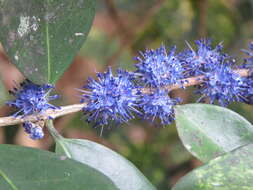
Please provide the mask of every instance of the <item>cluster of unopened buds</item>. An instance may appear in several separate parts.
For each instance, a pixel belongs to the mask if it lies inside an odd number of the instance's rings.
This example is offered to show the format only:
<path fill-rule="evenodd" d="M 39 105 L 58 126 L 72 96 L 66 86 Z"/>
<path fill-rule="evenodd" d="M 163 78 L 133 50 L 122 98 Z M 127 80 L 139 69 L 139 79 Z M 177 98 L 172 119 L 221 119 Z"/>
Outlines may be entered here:
<path fill-rule="evenodd" d="M 175 46 L 168 52 L 164 45 L 155 50 L 147 50 L 135 58 L 136 62 L 136 71 L 130 72 L 120 69 L 119 68 L 114 76 L 110 67 L 105 73 L 97 73 L 97 80 L 90 78 L 85 86 L 78 90 L 82 93 L 81 98 L 81 103 L 86 103 L 83 109 L 88 122 L 92 122 L 96 125 L 106 126 L 111 124 L 127 122 L 137 116 L 152 122 L 158 119 L 162 125 L 170 124 L 174 119 L 174 106 L 181 102 L 181 98 L 174 98 L 170 97 L 171 90 L 180 88 L 184 89 L 188 86 L 196 86 L 196 94 L 200 94 L 199 102 L 210 100 L 208 101 L 212 104 L 216 102 L 222 106 L 226 106 L 232 102 L 241 102 L 253 104 L 253 77 L 252 73 L 253 65 L 253 42 L 248 50 L 243 50 L 246 54 L 245 60 L 238 62 L 232 57 L 224 53 L 222 43 L 213 48 L 210 40 L 200 40 L 196 42 L 196 48 L 191 47 L 187 42 L 187 47 L 184 51 L 177 53 Z M 57 109 L 58 107 L 49 104 L 48 101 L 55 99 L 59 96 L 49 96 L 49 92 L 54 87 L 50 85 L 37 85 L 27 80 L 21 85 L 21 89 L 15 89 L 11 93 L 17 98 L 7 104 L 20 109 L 14 116 L 21 117 L 36 113 L 42 113 L 48 109 Z M 37 125 L 26 122 L 23 126 L 32 139 L 39 139 L 43 137 L 43 131 L 39 129 Z"/>

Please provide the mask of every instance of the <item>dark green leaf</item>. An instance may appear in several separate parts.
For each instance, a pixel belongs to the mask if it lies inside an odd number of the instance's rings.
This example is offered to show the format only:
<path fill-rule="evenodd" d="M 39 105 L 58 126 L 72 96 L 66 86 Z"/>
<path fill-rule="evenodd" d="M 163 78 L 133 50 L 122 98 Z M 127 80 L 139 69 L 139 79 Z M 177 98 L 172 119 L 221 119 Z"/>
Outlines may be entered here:
<path fill-rule="evenodd" d="M 42 0 L 38 1 L 34 0 L 0 0 L 0 26 L 1 30 L 0 35 L 0 39 L 7 53 L 12 61 L 23 73 L 27 77 L 31 80 L 37 83 L 54 83 L 71 63 L 73 58 L 82 45 L 88 33 L 94 16 L 95 8 L 95 0 L 79 0 L 75 1 L 59 0 Z"/>
<path fill-rule="evenodd" d="M 206 162 L 222 154 L 233 150 L 239 147 L 253 142 L 253 126 L 245 119 L 241 116 L 234 112 L 228 109 L 221 107 L 212 105 L 204 104 L 187 104 L 189 105 L 177 106 L 176 109 L 176 123 L 179 136 L 187 150 L 199 159 L 204 162 Z"/>
<path fill-rule="evenodd" d="M 68 154 L 71 158 L 95 168 L 102 173 L 112 180 L 117 187 L 122 190 L 154 190 L 155 188 L 137 168 L 130 162 L 120 155 L 113 151 L 101 145 L 87 140 L 73 139 L 62 139 L 57 142 L 56 147 L 56 152 L 63 155 Z"/>
<path fill-rule="evenodd" d="M 171 190 L 253 190 L 253 164 L 252 160 L 253 156 L 253 144 L 250 144 L 238 149 L 223 156 L 217 158 L 213 160 L 201 167 L 191 172 L 182 178 Z"/>
<path fill-rule="evenodd" d="M 56 154 L 49 152 L 36 149 L 10 145 L 0 145 L 0 189 L 3 190 L 87 190 L 115 190 L 117 189 L 108 178 L 96 170 L 86 165 Z"/>

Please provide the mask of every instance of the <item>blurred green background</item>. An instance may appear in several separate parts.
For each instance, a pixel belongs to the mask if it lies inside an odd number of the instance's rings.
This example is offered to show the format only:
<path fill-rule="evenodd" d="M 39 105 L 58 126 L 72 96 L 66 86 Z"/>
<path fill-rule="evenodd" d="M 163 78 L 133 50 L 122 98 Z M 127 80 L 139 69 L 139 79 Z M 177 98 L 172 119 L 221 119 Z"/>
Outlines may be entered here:
<path fill-rule="evenodd" d="M 98 0 L 96 17 L 88 39 L 76 57 L 71 66 L 57 84 L 57 90 L 63 97 L 58 103 L 62 105 L 78 102 L 78 92 L 72 89 L 83 86 L 88 76 L 94 76 L 95 71 L 104 71 L 109 65 L 114 69 L 120 67 L 130 70 L 135 68 L 133 57 L 146 48 L 157 48 L 162 43 L 169 47 L 177 45 L 179 51 L 185 47 L 185 41 L 192 43 L 197 39 L 208 37 L 213 39 L 214 44 L 223 41 L 225 50 L 237 58 L 239 62 L 243 60 L 244 54 L 239 50 L 248 48 L 249 42 L 253 40 L 253 0 Z M 169 189 L 182 176 L 201 164 L 186 151 L 179 140 L 174 124 L 167 126 L 160 126 L 159 123 L 151 124 L 141 120 L 136 120 L 122 126 L 113 126 L 103 131 L 103 135 L 99 136 L 101 128 L 93 128 L 86 123 L 81 113 L 57 119 L 56 124 L 58 129 L 64 136 L 74 138 L 84 138 L 101 143 L 115 150 L 133 162 L 158 189 L 164 190 Z M 52 150 L 53 142 L 47 133 L 45 140 L 33 142 L 28 138 L 21 128 L 6 127 L 0 129 L 0 143 L 12 143 Z M 2 51 L 0 57 L 0 72 L 3 83 L 0 84 L 0 88 L 11 89 L 13 80 L 19 81 L 23 77 L 10 63 Z M 238 103 L 228 106 L 245 117 L 253 123 L 253 117 L 252 106 Z M 173 96 L 179 96 L 184 99 L 184 103 L 193 102 L 197 99 L 191 89 L 174 91 Z M 9 114 L 13 111 L 4 106 L 0 110 L 1 117 Z M 1 102 L 10 97 L 0 90 Z M 4 71 L 8 70 L 8 75 Z"/>

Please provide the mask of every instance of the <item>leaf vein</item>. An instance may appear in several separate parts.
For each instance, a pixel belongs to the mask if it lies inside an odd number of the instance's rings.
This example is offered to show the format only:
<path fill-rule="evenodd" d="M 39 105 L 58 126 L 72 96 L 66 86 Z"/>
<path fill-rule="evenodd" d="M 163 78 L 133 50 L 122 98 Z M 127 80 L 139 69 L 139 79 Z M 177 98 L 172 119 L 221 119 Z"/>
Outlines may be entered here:
<path fill-rule="evenodd" d="M 0 170 L 0 174 L 4 179 L 11 187 L 13 190 L 18 190 L 18 189 L 8 177 L 2 170 Z"/>
<path fill-rule="evenodd" d="M 46 21 L 46 38 L 47 54 L 47 67 L 48 79 L 48 83 L 51 79 L 51 70 L 50 65 L 51 67 L 51 62 L 50 47 L 50 41 L 49 37 L 50 39 L 49 32 L 49 19 L 48 21 L 49 17 Z M 48 9 L 48 2 L 49 4 L 48 0 L 47 1 L 47 9 Z M 49 12 L 48 11 L 48 10 L 45 11 Z"/>

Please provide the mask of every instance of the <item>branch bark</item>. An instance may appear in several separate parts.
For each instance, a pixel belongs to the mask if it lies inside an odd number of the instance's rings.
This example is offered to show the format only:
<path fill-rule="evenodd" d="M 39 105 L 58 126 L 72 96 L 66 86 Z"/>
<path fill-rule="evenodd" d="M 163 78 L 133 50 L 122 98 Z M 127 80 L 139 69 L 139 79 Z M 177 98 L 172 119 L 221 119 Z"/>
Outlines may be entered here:
<path fill-rule="evenodd" d="M 29 121 L 31 122 L 35 122 L 39 120 L 46 120 L 50 118 L 54 118 L 53 119 L 66 115 L 77 112 L 82 111 L 83 108 L 87 106 L 87 103 L 83 103 L 81 104 L 75 104 L 66 106 L 62 106 L 61 109 L 57 109 L 53 110 L 51 109 L 47 110 L 42 114 L 35 114 L 23 117 L 11 117 L 13 116 L 5 117 L 0 117 L 0 127 L 14 125 L 22 123 Z M 166 89 L 171 90 L 180 89 L 178 88 L 193 86 L 201 84 L 203 82 L 204 76 L 200 75 L 202 76 L 193 77 L 181 80 L 183 81 L 183 85 L 173 85 L 165 86 Z M 251 75 L 252 71 L 247 69 L 239 69 L 234 71 L 242 77 L 247 77 Z M 152 89 L 144 88 L 142 92 L 144 93 L 148 93 L 152 92 Z"/>

